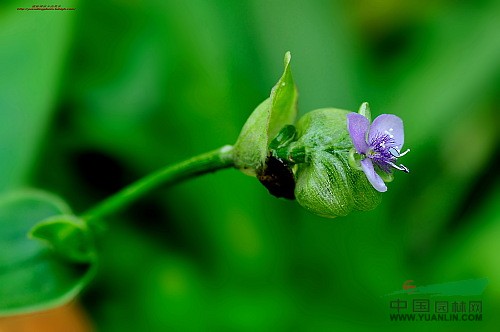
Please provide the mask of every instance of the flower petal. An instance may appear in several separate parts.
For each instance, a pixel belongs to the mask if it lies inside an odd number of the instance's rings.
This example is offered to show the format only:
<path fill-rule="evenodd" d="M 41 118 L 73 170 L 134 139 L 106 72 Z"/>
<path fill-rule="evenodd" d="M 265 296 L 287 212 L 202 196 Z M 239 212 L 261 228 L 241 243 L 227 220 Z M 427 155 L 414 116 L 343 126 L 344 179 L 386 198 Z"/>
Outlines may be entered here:
<path fill-rule="evenodd" d="M 352 140 L 353 144 L 356 149 L 358 153 L 362 154 L 366 153 L 368 149 L 368 145 L 366 141 L 366 136 L 370 126 L 367 118 L 360 114 L 356 113 L 348 113 L 347 116 L 347 123 L 348 131 Z"/>
<path fill-rule="evenodd" d="M 381 177 L 375 172 L 374 167 L 372 162 L 370 158 L 365 158 L 365 159 L 361 161 L 361 166 L 363 171 L 367 177 L 367 178 L 372 185 L 376 190 L 380 192 L 384 192 L 387 191 L 387 187 Z"/>
<path fill-rule="evenodd" d="M 374 119 L 369 132 L 368 141 L 371 142 L 377 135 L 384 134 L 390 135 L 394 139 L 396 147 L 401 150 L 404 143 L 404 134 L 403 121 L 398 117 L 394 115 L 390 114 L 383 114 Z"/>

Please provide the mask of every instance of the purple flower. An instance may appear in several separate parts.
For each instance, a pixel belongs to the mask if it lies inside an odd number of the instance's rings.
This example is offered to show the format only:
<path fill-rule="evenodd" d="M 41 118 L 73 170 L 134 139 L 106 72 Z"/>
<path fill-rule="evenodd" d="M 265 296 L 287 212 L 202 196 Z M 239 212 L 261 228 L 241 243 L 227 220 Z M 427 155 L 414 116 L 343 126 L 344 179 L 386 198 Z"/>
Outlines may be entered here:
<path fill-rule="evenodd" d="M 404 142 L 404 135 L 403 122 L 399 117 L 389 114 L 383 114 L 377 117 L 370 126 L 369 120 L 363 115 L 356 113 L 349 113 L 347 116 L 347 125 L 349 133 L 356 151 L 361 155 L 361 168 L 374 188 L 380 192 L 384 192 L 388 189 L 381 177 L 376 170 L 391 174 L 393 168 L 408 173 L 409 169 L 402 165 L 396 165 L 397 158 L 406 154 L 410 150 L 400 153 Z"/>

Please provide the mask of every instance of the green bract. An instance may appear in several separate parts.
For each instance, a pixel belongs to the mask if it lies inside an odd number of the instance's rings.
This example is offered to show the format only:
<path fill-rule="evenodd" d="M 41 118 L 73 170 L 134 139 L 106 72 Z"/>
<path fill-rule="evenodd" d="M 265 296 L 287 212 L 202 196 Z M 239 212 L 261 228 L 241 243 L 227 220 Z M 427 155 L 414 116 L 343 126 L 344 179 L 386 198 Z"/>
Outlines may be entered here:
<path fill-rule="evenodd" d="M 370 184 L 362 171 L 352 168 L 349 164 L 349 152 L 352 147 L 352 142 L 347 131 L 346 118 L 348 111 L 331 108 L 325 108 L 312 111 L 303 116 L 297 123 L 297 130 L 298 134 L 297 145 L 304 147 L 306 156 L 304 163 L 297 163 L 295 196 L 299 204 L 315 214 L 330 218 L 347 215 L 352 209 L 363 210 L 369 210 L 375 208 L 380 203 L 380 195 Z"/>
<path fill-rule="evenodd" d="M 29 237 L 41 240 L 45 243 L 61 256 L 69 261 L 86 263 L 96 259 L 96 252 L 94 242 L 94 237 L 91 231 L 85 222 L 81 219 L 73 215 L 64 214 L 50 217 L 37 224 L 30 230 Z"/>
<path fill-rule="evenodd" d="M 271 91 L 270 97 L 260 104 L 249 117 L 242 129 L 237 141 L 234 146 L 233 157 L 235 167 L 239 169 L 246 174 L 251 175 L 256 175 L 257 171 L 263 167 L 269 150 L 268 146 L 272 138 L 277 135 L 281 128 L 288 124 L 293 124 L 297 114 L 297 101 L 298 93 L 292 77 L 290 66 L 291 54 L 287 52 L 284 59 L 284 71 L 282 76 Z"/>

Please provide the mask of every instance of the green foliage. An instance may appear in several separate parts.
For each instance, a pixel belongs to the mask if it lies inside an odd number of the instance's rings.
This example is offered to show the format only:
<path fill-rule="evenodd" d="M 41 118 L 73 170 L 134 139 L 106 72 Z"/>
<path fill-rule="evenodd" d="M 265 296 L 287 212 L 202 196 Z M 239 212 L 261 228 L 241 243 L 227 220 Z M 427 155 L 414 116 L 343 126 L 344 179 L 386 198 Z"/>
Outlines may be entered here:
<path fill-rule="evenodd" d="M 52 15 L 48 13 L 41 13 L 46 15 L 35 15 L 40 13 L 27 13 L 16 11 L 16 7 L 1 3 L 0 11 L 0 78 L 0 126 L 0 192 L 15 189 L 22 184 L 33 165 L 36 150 L 40 143 L 49 120 L 54 112 L 54 103 L 57 93 L 61 74 L 71 35 L 69 28 L 73 19 L 72 15 Z M 18 1 L 18 5 L 23 6 L 27 5 Z"/>
<path fill-rule="evenodd" d="M 83 211 L 114 190 L 154 170 L 234 141 L 250 111 L 269 94 L 269 88 L 282 73 L 280 56 L 289 49 L 293 54 L 293 75 L 300 87 L 300 109 L 304 112 L 326 106 L 356 111 L 361 101 L 369 101 L 375 113 L 398 114 L 405 122 L 405 145 L 413 150 L 404 159 L 410 175 L 397 174 L 376 210 L 351 214 L 333 222 L 310 214 L 296 203 L 273 198 L 257 182 L 234 171 L 216 173 L 158 192 L 110 221 L 111 237 L 101 244 L 99 275 L 79 300 L 98 331 L 154 330 L 303 331 L 402 331 L 474 330 L 497 331 L 499 324 L 500 273 L 498 259 L 500 229 L 497 160 L 500 129 L 498 115 L 500 39 L 498 35 L 499 1 L 291 1 L 161 0 L 97 2 L 69 0 L 78 8 L 74 13 L 19 13 L 14 9 L 21 1 L 0 3 L 0 78 L 0 180 L 3 190 L 29 185 L 55 192 L 69 200 L 76 211 Z M 484 277 L 490 280 L 483 297 L 484 322 L 390 323 L 388 300 L 381 295 L 400 289 L 407 278 L 421 285 Z M 14 255 L 15 249 L 1 243 L 0 255 Z M 7 266 L 0 263 L 0 279 Z"/>
<path fill-rule="evenodd" d="M 94 271 L 93 264 L 69 262 L 57 255 L 45 244 L 29 239 L 26 234 L 38 221 L 58 215 L 71 213 L 66 204 L 56 197 L 43 192 L 33 191 L 24 191 L 7 195 L 0 198 L 0 243 L 2 247 L 0 251 L 0 265 L 2 273 L 0 275 L 0 315 L 9 315 L 46 309 L 61 305 L 73 299 L 89 281 Z M 49 240 L 50 235 L 39 228 L 37 236 L 43 236 Z M 61 242 L 55 244 L 63 251 L 73 247 L 73 244 L 66 244 L 66 248 L 61 248 Z M 75 258 L 75 251 L 71 248 L 68 252 Z M 72 220 L 66 216 L 65 221 Z M 50 240 L 54 240 L 53 236 Z"/>

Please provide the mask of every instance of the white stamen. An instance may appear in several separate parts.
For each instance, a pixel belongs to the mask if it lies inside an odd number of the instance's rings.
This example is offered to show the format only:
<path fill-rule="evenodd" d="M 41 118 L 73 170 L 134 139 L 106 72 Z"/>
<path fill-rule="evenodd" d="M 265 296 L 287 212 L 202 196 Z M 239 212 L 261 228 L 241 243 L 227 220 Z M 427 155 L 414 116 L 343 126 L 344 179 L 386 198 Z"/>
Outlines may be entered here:
<path fill-rule="evenodd" d="M 410 149 L 407 149 L 405 152 L 401 153 L 399 153 L 399 157 L 406 155 L 409 151 L 410 153 Z"/>
<path fill-rule="evenodd" d="M 407 173 L 409 173 L 409 169 L 403 165 L 401 164 L 402 165 L 397 165 L 391 162 L 387 162 L 388 164 L 394 168 L 404 172 Z"/>

